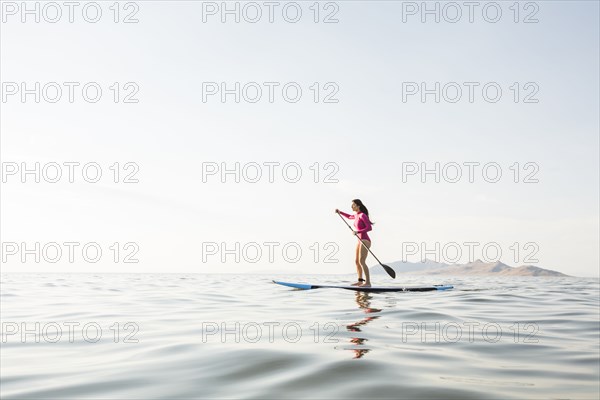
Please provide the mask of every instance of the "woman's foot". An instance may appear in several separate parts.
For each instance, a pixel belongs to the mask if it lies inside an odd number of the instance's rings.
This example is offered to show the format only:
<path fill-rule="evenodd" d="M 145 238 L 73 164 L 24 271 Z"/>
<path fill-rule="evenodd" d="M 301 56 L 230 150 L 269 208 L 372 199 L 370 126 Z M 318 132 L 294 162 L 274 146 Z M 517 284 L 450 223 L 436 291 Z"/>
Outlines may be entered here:
<path fill-rule="evenodd" d="M 369 282 L 364 282 L 360 284 L 357 286 L 364 287 L 371 287 L 371 283 Z"/>
<path fill-rule="evenodd" d="M 365 280 L 361 278 L 360 279 L 359 277 L 358 282 L 356 282 L 350 285 L 353 286 L 361 286 L 364 281 L 365 283 Z"/>

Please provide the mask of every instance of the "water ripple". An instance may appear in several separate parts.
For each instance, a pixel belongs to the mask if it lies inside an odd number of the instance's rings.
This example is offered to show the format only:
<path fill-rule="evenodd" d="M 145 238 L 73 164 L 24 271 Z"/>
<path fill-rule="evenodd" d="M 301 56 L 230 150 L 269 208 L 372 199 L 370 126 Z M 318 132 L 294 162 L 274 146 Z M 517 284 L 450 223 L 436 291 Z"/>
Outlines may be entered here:
<path fill-rule="evenodd" d="M 293 290 L 271 284 L 272 276 L 167 274 L 10 274 L 1 276 L 2 360 L 0 396 L 4 399 L 185 399 L 378 398 L 453 399 L 599 398 L 600 320 L 600 286 L 597 279 L 561 278 L 474 278 L 406 277 L 404 285 L 448 283 L 455 285 L 455 291 L 415 293 L 364 293 L 331 289 L 307 291 Z M 287 281 L 338 283 L 349 281 L 349 276 L 286 276 Z"/>

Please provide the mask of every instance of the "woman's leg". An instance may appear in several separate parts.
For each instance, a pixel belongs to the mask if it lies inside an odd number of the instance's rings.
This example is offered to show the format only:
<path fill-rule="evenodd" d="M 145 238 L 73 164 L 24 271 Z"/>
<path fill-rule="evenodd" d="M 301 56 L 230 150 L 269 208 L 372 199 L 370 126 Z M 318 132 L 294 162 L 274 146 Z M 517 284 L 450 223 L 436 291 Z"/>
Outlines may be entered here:
<path fill-rule="evenodd" d="M 357 270 L 358 277 L 358 281 L 354 284 L 352 285 L 356 286 L 362 282 L 360 281 L 363 277 L 363 270 L 360 261 L 360 247 L 362 246 L 359 242 L 355 252 L 355 262 Z"/>
<path fill-rule="evenodd" d="M 360 264 L 364 273 L 366 280 L 362 286 L 371 286 L 370 277 L 370 273 L 368 267 L 366 263 L 366 259 L 369 253 L 367 249 L 359 242 L 360 249 L 359 250 L 359 256 Z M 369 249 L 371 245 L 371 242 L 367 240 L 363 240 L 363 242 Z"/>

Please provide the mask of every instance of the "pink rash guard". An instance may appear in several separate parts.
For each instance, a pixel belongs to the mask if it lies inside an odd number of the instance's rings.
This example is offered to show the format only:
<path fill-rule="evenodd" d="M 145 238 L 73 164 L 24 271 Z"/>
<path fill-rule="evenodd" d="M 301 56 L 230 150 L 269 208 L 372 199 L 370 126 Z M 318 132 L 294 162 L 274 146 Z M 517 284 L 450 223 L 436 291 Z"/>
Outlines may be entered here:
<path fill-rule="evenodd" d="M 354 219 L 354 225 L 358 234 L 357 236 L 362 240 L 366 240 L 371 241 L 370 237 L 368 236 L 367 232 L 372 230 L 372 226 L 367 215 L 363 213 L 359 213 L 352 215 L 340 211 L 339 213 L 343 216 L 348 219 Z"/>

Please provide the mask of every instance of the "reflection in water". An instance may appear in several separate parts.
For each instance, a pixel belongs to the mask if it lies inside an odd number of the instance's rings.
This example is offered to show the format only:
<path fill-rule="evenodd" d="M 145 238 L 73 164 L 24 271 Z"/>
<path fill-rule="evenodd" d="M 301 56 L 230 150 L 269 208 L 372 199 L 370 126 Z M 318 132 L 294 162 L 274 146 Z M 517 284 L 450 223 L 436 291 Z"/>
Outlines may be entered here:
<path fill-rule="evenodd" d="M 355 293 L 356 297 L 356 301 L 358 305 L 366 314 L 377 313 L 381 311 L 381 309 L 373 308 L 370 307 L 370 301 L 373 297 L 367 292 L 362 292 L 358 291 Z M 353 358 L 361 358 L 372 349 L 362 347 L 368 340 L 367 338 L 359 337 L 351 337 L 350 341 L 354 346 L 350 348 L 355 354 Z M 347 330 L 351 332 L 362 332 L 361 327 L 373 320 L 379 318 L 379 316 L 368 316 L 359 321 L 346 326 Z"/>

